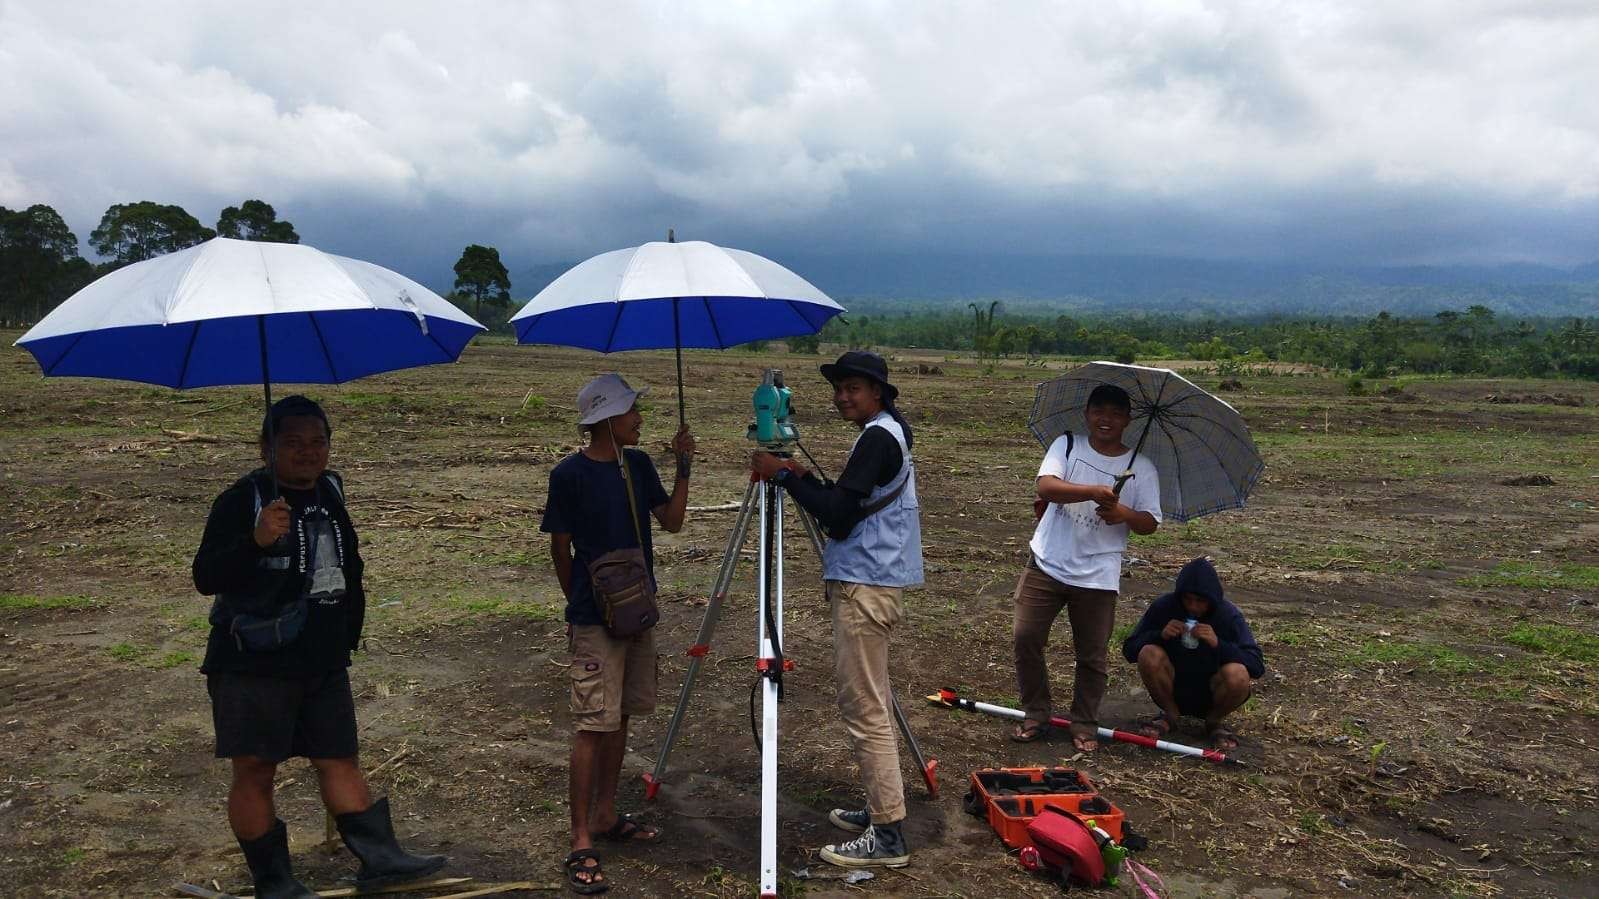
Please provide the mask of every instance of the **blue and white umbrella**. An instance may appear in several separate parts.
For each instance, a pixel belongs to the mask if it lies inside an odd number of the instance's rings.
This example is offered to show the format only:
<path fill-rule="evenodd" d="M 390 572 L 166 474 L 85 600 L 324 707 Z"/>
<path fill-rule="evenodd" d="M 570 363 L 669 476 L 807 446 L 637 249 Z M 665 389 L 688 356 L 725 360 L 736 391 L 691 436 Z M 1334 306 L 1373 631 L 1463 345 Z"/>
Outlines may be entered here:
<path fill-rule="evenodd" d="M 538 294 L 511 318 L 519 343 L 572 346 L 606 353 L 629 350 L 675 348 L 678 352 L 679 413 L 683 418 L 681 352 L 683 347 L 723 349 L 747 342 L 815 333 L 845 309 L 799 275 L 762 256 L 701 241 L 673 242 L 667 241 L 603 253 L 572 267 Z"/>
<path fill-rule="evenodd" d="M 16 342 L 33 355 L 45 375 L 121 379 L 181 388 L 262 383 L 340 383 L 384 371 L 454 361 L 482 325 L 424 286 L 378 265 L 325 253 L 307 245 L 218 239 L 121 268 L 93 282 L 62 303 Z"/>
<path fill-rule="evenodd" d="M 1038 385 L 1028 427 L 1046 449 L 1067 430 L 1085 436 L 1088 432 L 1084 411 L 1090 393 L 1103 383 L 1121 387 L 1130 397 L 1132 418 L 1125 435 L 1139 434 L 1128 468 L 1139 454 L 1149 458 L 1159 473 L 1162 515 L 1179 522 L 1224 510 L 1242 507 L 1265 467 L 1242 416 L 1231 406 L 1168 369 L 1100 361 L 1089 363 Z"/>
<path fill-rule="evenodd" d="M 324 253 L 310 246 L 217 238 L 176 252 L 126 266 L 100 278 L 64 301 L 15 343 L 32 354 L 46 376 L 76 376 L 128 380 L 180 388 L 262 383 L 269 409 L 272 383 L 340 383 L 380 372 L 454 361 L 482 325 L 419 283 L 372 263 Z"/>

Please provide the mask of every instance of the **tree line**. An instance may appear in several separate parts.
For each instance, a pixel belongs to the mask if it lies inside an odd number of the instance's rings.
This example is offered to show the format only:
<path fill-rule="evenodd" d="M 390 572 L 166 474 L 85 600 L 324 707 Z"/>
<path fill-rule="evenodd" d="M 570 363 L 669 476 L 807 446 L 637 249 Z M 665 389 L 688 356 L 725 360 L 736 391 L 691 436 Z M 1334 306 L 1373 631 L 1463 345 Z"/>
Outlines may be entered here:
<path fill-rule="evenodd" d="M 1376 378 L 1405 373 L 1494 376 L 1569 377 L 1599 380 L 1599 318 L 1503 318 L 1483 304 L 1424 316 L 1399 317 L 1384 311 L 1370 318 L 1282 316 L 1255 318 L 1190 318 L 1172 314 L 1007 314 L 996 304 L 970 304 L 962 310 L 929 308 L 899 313 L 886 304 L 857 305 L 866 311 L 833 318 L 820 335 L 824 341 L 859 347 L 878 346 L 925 348 L 976 353 L 980 358 L 1066 356 L 1105 358 L 1123 362 L 1179 358 L 1215 361 L 1220 369 L 1274 362 L 1302 363 Z M 800 351 L 814 351 L 811 343 L 803 343 Z"/>
<path fill-rule="evenodd" d="M 1134 360 L 1181 358 L 1215 361 L 1220 368 L 1271 362 L 1305 363 L 1375 377 L 1400 373 L 1599 378 L 1599 318 L 1502 318 L 1480 303 L 1427 316 L 1319 317 L 1196 318 L 1169 314 L 1088 314 L 1008 313 L 998 301 L 966 304 L 964 308 L 925 306 L 907 311 L 904 304 L 862 301 L 854 313 L 831 320 L 821 334 L 787 340 L 790 351 L 817 352 L 821 341 L 859 346 L 915 347 L 976 353 L 981 358 L 1056 355 Z M 31 324 L 88 282 L 117 268 L 219 237 L 298 244 L 299 234 L 268 202 L 253 199 L 223 209 L 212 229 L 178 206 L 145 201 L 110 206 L 87 240 L 103 262 L 93 263 L 80 256 L 78 239 L 54 209 L 41 203 L 19 211 L 0 207 L 0 327 Z M 472 243 L 454 266 L 456 278 L 450 299 L 494 330 L 502 329 L 511 313 L 511 280 L 496 248 Z"/>
<path fill-rule="evenodd" d="M 40 203 L 18 211 L 0 206 L 0 326 L 17 327 L 35 323 L 59 303 L 100 276 L 127 265 L 183 249 L 217 237 L 297 244 L 301 239 L 291 222 L 278 219 L 276 209 L 260 199 L 251 199 L 222 210 L 214 228 L 206 226 L 180 206 L 146 201 L 111 205 L 87 240 L 103 261 L 94 264 L 80 255 L 78 239 L 55 209 Z M 466 247 L 454 268 L 457 276 L 450 299 L 463 307 L 470 301 L 474 314 L 481 316 L 486 301 L 501 324 L 509 314 L 511 284 L 508 273 L 495 248 L 474 244 Z"/>

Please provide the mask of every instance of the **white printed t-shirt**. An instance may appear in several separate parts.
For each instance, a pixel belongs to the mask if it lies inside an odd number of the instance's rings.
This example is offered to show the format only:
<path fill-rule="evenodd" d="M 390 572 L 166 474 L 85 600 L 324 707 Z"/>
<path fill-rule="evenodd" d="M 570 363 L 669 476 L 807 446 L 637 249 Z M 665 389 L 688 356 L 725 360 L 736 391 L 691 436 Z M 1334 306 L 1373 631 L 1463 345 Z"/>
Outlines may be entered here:
<path fill-rule="evenodd" d="M 1097 503 L 1086 501 L 1068 504 L 1051 503 L 1038 523 L 1029 546 L 1039 568 L 1055 580 L 1073 587 L 1118 591 L 1122 560 L 1130 530 L 1126 524 L 1109 525 L 1096 515 Z M 1115 478 L 1125 471 L 1131 450 L 1113 458 L 1094 451 L 1085 435 L 1076 433 L 1068 460 L 1066 436 L 1058 437 L 1048 449 L 1037 476 L 1053 476 L 1074 484 L 1114 486 Z M 1120 501 L 1136 511 L 1150 512 L 1158 524 L 1161 518 L 1158 471 L 1147 458 L 1140 456 L 1133 463 L 1134 476 L 1124 486 Z"/>

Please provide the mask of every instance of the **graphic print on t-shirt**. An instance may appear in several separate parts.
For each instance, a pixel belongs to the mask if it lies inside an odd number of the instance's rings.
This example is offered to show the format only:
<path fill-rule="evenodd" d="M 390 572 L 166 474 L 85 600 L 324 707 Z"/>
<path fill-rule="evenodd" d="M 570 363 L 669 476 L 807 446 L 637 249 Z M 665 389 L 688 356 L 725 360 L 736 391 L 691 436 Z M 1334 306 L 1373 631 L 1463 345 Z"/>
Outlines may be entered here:
<path fill-rule="evenodd" d="M 1068 519 L 1075 525 L 1086 528 L 1108 527 L 1107 523 L 1097 515 L 1098 504 L 1090 500 L 1067 504 L 1055 503 L 1051 505 L 1051 512 Z M 1069 461 L 1068 475 L 1065 479 L 1071 483 L 1113 486 L 1116 478 L 1120 476 L 1124 469 L 1110 473 L 1084 459 L 1074 458 Z"/>
<path fill-rule="evenodd" d="M 306 509 L 300 520 L 303 544 L 306 548 L 303 563 L 306 574 L 306 596 L 323 604 L 337 604 L 347 589 L 342 568 L 342 550 L 335 522 L 319 507 L 312 506 Z"/>

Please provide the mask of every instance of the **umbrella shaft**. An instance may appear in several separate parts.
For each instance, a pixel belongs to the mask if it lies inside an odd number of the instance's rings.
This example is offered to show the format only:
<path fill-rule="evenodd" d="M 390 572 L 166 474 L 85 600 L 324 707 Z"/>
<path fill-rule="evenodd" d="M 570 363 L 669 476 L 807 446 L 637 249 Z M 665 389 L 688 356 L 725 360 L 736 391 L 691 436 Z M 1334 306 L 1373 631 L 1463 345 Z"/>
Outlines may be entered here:
<path fill-rule="evenodd" d="M 674 344 L 676 356 L 677 391 L 678 397 L 680 429 L 686 422 L 685 411 L 683 370 L 682 365 L 682 345 L 679 316 L 679 300 L 674 299 L 672 303 L 674 331 Z"/>
<path fill-rule="evenodd" d="M 264 315 L 258 315 L 257 319 L 264 395 L 266 410 L 265 420 L 266 426 L 267 454 L 266 461 L 272 483 L 272 499 L 276 499 L 279 491 L 275 462 L 275 428 L 271 413 L 272 405 L 268 356 L 268 348 Z"/>

